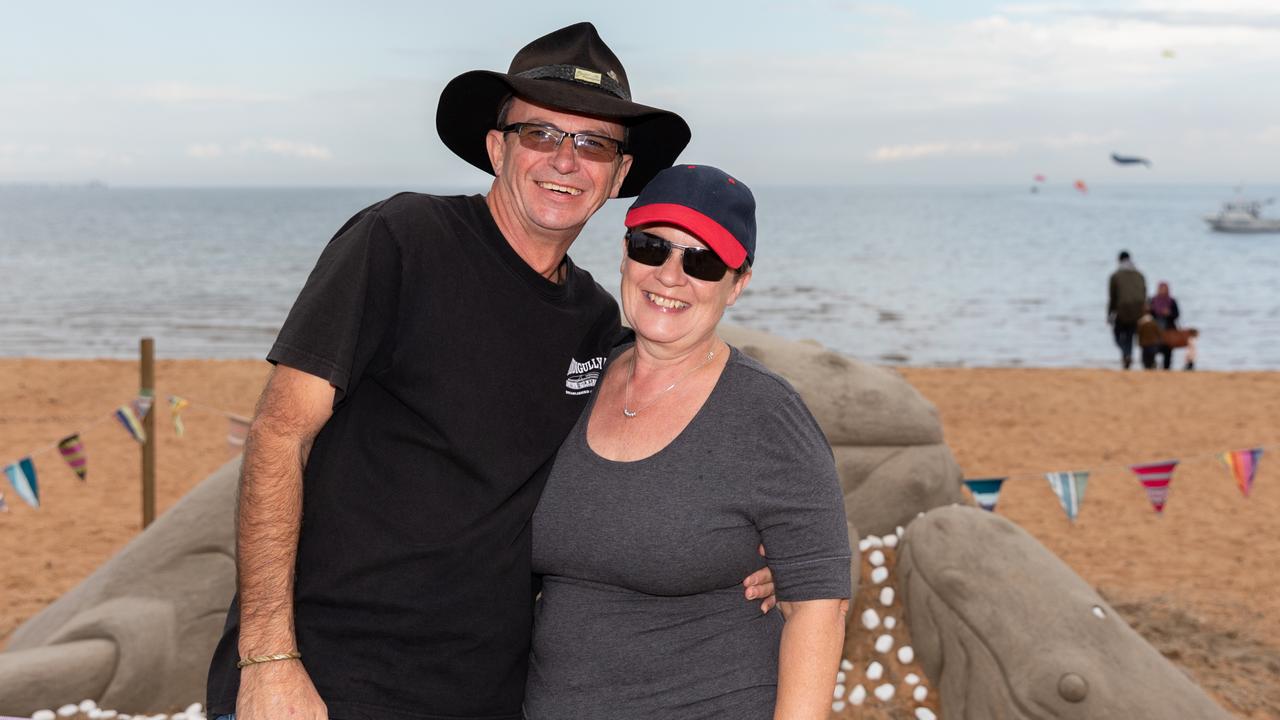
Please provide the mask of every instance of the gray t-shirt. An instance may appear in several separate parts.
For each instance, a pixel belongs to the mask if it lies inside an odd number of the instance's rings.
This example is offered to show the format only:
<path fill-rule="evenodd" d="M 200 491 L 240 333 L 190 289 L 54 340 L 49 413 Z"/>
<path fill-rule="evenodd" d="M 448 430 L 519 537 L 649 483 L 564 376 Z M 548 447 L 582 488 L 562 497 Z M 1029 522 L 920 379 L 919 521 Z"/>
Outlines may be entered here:
<path fill-rule="evenodd" d="M 533 571 L 546 576 L 538 603 L 525 704 L 526 716 L 532 720 L 658 718 L 771 718 L 776 691 L 779 642 L 784 620 L 777 610 L 763 616 L 757 603 L 744 600 L 740 580 L 763 565 L 756 546 L 764 542 L 780 601 L 850 597 L 850 554 L 841 490 L 829 445 L 813 417 L 789 383 L 733 348 L 726 366 L 707 401 L 680 435 L 656 454 L 635 462 L 615 462 L 597 455 L 585 440 L 589 406 L 561 447 L 533 520 Z"/>

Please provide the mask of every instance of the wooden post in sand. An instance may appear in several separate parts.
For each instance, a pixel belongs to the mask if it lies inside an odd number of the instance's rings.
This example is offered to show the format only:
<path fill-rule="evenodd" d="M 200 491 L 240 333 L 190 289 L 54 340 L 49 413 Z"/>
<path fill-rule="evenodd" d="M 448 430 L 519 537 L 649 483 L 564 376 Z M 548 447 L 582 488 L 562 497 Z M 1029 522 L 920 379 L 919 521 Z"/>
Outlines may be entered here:
<path fill-rule="evenodd" d="M 149 337 L 141 339 L 140 347 L 141 357 L 141 373 L 139 395 L 151 400 L 152 406 L 142 419 L 142 423 L 146 438 L 141 447 L 142 459 L 142 527 L 144 531 L 155 519 L 155 474 L 156 456 L 155 449 L 157 441 L 155 430 L 155 418 L 156 414 L 154 384 L 154 339 Z"/>

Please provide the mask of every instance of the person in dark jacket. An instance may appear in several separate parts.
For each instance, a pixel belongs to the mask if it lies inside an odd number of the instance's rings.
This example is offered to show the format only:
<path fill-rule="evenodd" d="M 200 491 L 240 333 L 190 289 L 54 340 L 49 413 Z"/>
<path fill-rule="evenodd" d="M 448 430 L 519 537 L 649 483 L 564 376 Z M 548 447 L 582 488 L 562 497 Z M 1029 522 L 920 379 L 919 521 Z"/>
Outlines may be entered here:
<path fill-rule="evenodd" d="M 1119 266 L 1112 274 L 1109 281 L 1108 322 L 1112 325 L 1115 341 L 1120 350 L 1123 369 L 1129 369 L 1132 364 L 1133 343 L 1138 321 L 1142 317 L 1147 300 L 1147 290 L 1144 276 L 1135 267 L 1128 252 L 1122 250 L 1118 256 Z"/>
<path fill-rule="evenodd" d="M 1170 295 L 1168 282 L 1161 281 L 1158 285 L 1156 294 L 1149 301 L 1150 311 L 1163 336 L 1164 331 L 1178 329 L 1177 321 L 1180 315 L 1177 300 Z M 1156 348 L 1156 353 L 1162 357 L 1162 369 L 1170 370 L 1173 348 L 1162 341 Z"/>

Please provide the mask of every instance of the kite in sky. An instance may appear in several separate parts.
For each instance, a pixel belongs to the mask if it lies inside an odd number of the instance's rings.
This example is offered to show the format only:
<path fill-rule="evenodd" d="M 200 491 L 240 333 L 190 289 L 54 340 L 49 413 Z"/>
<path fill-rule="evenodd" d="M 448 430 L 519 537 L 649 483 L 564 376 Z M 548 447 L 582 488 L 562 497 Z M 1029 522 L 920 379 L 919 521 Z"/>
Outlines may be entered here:
<path fill-rule="evenodd" d="M 1123 156 L 1114 152 L 1111 154 L 1111 158 L 1116 164 L 1123 165 L 1132 165 L 1141 164 L 1149 168 L 1151 167 L 1151 162 L 1145 158 L 1134 156 Z"/>

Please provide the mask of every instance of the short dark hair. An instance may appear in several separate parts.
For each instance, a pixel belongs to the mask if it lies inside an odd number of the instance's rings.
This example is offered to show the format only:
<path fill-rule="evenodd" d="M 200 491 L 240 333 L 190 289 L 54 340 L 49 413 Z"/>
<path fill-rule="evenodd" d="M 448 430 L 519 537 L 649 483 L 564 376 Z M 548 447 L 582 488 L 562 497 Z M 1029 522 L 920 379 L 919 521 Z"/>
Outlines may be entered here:
<path fill-rule="evenodd" d="M 1122 262 L 1125 261 L 1130 260 L 1130 255 L 1128 251 L 1121 251 L 1118 256 L 1118 260 Z"/>

